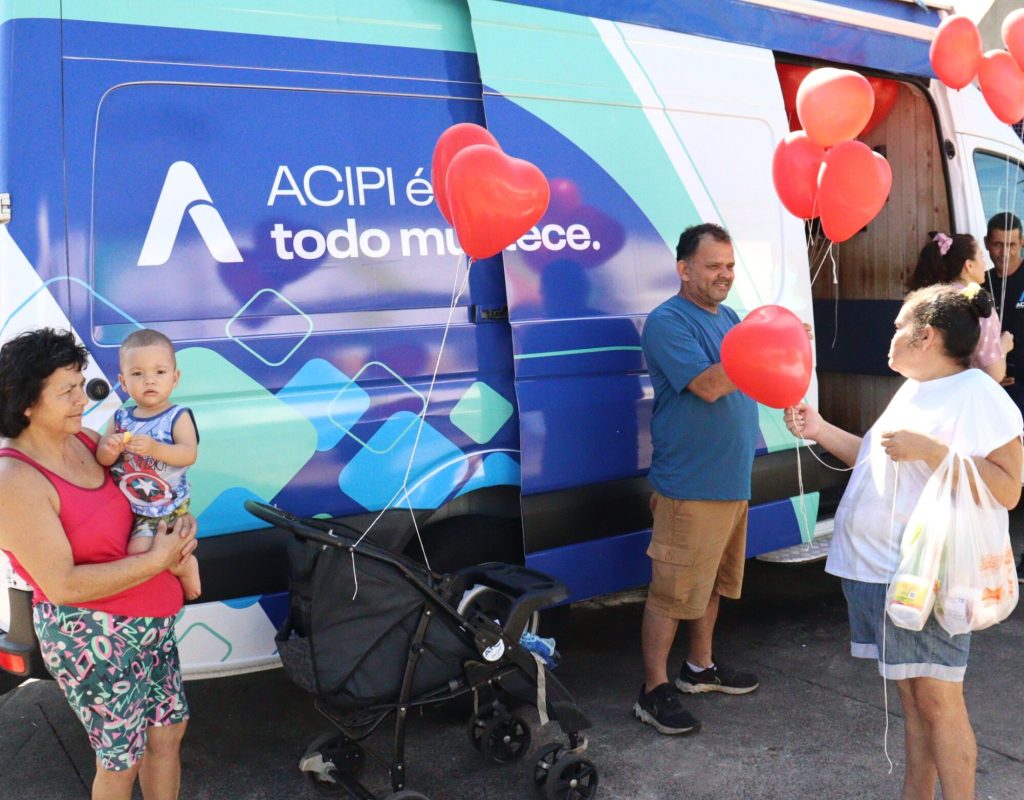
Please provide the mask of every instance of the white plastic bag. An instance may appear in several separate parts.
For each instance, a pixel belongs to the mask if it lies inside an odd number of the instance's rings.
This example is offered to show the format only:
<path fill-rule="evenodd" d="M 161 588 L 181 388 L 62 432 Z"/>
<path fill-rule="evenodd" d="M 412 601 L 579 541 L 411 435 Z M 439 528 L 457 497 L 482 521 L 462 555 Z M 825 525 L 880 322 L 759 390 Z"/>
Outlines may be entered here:
<path fill-rule="evenodd" d="M 1015 609 L 1019 594 L 1017 577 L 1008 529 L 1007 515 L 983 482 L 972 459 L 956 457 L 948 472 L 955 476 L 952 488 L 951 520 L 940 571 L 934 611 L 937 621 L 951 635 L 984 629 L 1005 619 Z"/>
<path fill-rule="evenodd" d="M 900 547 L 900 559 L 896 572 L 887 589 L 886 608 L 889 617 L 896 626 L 920 632 L 931 614 L 936 600 L 936 587 L 939 577 L 942 555 L 953 520 L 951 500 L 953 489 L 952 452 L 928 479 L 904 530 Z"/>

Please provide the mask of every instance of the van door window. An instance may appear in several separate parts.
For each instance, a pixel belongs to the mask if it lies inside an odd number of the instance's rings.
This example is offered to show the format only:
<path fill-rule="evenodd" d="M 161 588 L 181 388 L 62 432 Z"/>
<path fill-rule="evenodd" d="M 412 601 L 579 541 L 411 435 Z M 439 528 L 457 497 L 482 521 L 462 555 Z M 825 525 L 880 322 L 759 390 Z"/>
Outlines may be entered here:
<path fill-rule="evenodd" d="M 973 155 L 985 220 L 998 213 L 1009 212 L 1019 216 L 1024 212 L 1024 166 L 1016 160 L 994 153 L 976 150 Z"/>

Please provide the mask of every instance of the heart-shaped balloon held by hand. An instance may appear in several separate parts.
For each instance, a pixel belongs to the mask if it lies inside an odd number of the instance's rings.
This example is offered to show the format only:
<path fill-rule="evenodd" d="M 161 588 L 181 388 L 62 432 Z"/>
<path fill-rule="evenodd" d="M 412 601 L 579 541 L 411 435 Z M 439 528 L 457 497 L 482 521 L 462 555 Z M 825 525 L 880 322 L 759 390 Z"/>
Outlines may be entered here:
<path fill-rule="evenodd" d="M 721 344 L 721 363 L 728 377 L 741 391 L 766 406 L 781 409 L 794 405 L 803 400 L 809 386 L 812 373 L 812 353 L 808 333 L 800 319 L 791 311 L 779 305 L 765 305 L 751 311 L 743 321 L 728 331 Z"/>
<path fill-rule="evenodd" d="M 818 181 L 817 207 L 825 235 L 835 243 L 846 241 L 870 222 L 883 208 L 892 185 L 892 171 L 886 159 L 858 140 L 838 143 L 826 153 Z"/>
<path fill-rule="evenodd" d="M 500 146 L 494 136 L 486 129 L 473 123 L 458 123 L 447 128 L 438 139 L 434 148 L 431 166 L 431 181 L 437 206 L 448 223 L 453 223 L 446 187 L 446 177 L 451 161 L 457 153 L 466 147 L 479 144 L 488 145 L 500 150 Z"/>
<path fill-rule="evenodd" d="M 542 171 L 530 162 L 511 157 L 496 148 L 485 145 L 472 145 L 461 150 L 453 158 L 447 170 L 446 189 L 454 225 L 463 251 L 474 259 L 483 259 L 494 255 L 515 241 L 537 223 L 546 211 L 550 196 L 549 184 Z"/>

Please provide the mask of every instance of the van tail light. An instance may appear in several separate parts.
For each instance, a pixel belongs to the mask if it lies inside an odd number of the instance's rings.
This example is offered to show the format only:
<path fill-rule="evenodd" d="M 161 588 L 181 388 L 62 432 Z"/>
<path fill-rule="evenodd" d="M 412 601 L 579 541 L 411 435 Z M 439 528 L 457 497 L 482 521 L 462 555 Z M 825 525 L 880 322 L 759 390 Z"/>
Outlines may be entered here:
<path fill-rule="evenodd" d="M 28 673 L 28 666 L 24 656 L 2 651 L 0 651 L 0 668 L 21 676 Z"/>

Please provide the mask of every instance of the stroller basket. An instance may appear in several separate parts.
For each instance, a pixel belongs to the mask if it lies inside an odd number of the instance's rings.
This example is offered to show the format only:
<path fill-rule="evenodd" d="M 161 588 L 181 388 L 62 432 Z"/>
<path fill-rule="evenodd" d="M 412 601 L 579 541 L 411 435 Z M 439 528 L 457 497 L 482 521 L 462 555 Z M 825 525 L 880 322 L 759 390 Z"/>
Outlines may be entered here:
<path fill-rule="evenodd" d="M 359 540 L 359 533 L 318 520 L 308 520 L 255 501 L 245 502 L 248 512 L 295 535 L 288 547 L 290 610 L 276 637 L 282 663 L 291 680 L 316 697 L 316 706 L 337 730 L 313 742 L 299 766 L 318 787 L 337 787 L 340 797 L 375 798 L 358 780 L 366 752 L 359 743 L 391 714 L 395 714 L 394 754 L 389 767 L 393 790 L 400 793 L 407 782 L 404 754 L 405 725 L 410 707 L 438 703 L 485 688 L 494 692 L 495 701 L 476 715 L 470 726 L 472 743 L 493 761 L 518 761 L 529 748 L 531 732 L 527 721 L 511 713 L 502 700 L 512 695 L 536 705 L 541 716 L 556 720 L 568 739 L 568 745 L 543 748 L 533 772 L 536 787 L 547 797 L 592 798 L 597 785 L 597 770 L 581 755 L 587 741 L 581 734 L 591 723 L 558 680 L 519 642 L 530 616 L 540 609 L 566 599 L 568 592 L 562 584 L 540 573 L 515 565 L 485 564 L 450 575 L 437 574 L 404 557 Z M 512 598 L 512 606 L 503 624 L 477 613 L 463 616 L 457 609 L 466 589 L 486 585 Z M 548 794 L 563 782 L 573 793 Z"/>

